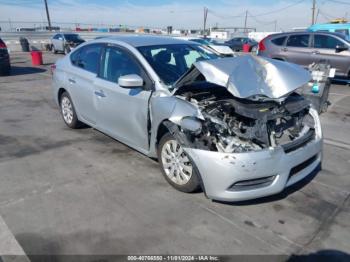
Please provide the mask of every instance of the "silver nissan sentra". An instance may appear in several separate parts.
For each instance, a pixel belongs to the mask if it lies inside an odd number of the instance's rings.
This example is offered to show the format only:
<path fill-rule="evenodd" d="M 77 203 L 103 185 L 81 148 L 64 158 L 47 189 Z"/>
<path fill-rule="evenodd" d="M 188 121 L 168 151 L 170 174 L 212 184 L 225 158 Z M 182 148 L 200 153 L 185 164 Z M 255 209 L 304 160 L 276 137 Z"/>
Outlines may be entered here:
<path fill-rule="evenodd" d="M 250 55 L 226 58 L 222 58 L 199 44 L 166 37 L 133 35 L 103 38 L 82 44 L 70 54 L 59 60 L 53 68 L 53 87 L 54 97 L 61 110 L 64 122 L 71 128 L 77 128 L 83 123 L 101 131 L 150 157 L 157 158 L 165 179 L 175 188 L 184 192 L 204 191 L 208 198 L 224 201 L 241 201 L 275 194 L 307 176 L 322 163 L 322 133 L 318 114 L 297 90 L 310 81 L 310 73 L 295 64 Z"/>

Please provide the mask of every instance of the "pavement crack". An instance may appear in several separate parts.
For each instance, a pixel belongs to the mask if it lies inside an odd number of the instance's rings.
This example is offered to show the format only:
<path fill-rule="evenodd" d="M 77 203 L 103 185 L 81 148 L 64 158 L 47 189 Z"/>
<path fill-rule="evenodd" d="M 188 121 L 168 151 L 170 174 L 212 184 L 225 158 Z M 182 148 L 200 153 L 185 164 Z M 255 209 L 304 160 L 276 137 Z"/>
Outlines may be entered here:
<path fill-rule="evenodd" d="M 200 205 L 200 207 L 219 218 L 223 221 L 233 226 L 244 233 L 257 240 L 263 243 L 268 245 L 280 254 L 284 254 L 288 255 L 289 254 L 284 251 L 283 251 L 279 248 L 263 239 L 253 234 L 246 230 L 240 225 L 236 224 L 235 222 L 228 218 L 222 215 L 214 210 L 209 208 L 202 205 Z M 300 245 L 295 244 L 298 246 Z"/>
<path fill-rule="evenodd" d="M 307 243 L 305 243 L 303 247 L 306 248 L 307 248 L 317 239 L 319 240 L 323 238 L 325 234 L 329 229 L 331 225 L 332 225 L 335 218 L 341 211 L 346 204 L 350 199 L 350 194 L 348 194 L 344 199 L 342 203 L 336 207 L 330 216 L 329 216 L 321 222 L 319 226 L 314 233 Z M 295 253 L 300 253 L 304 250 L 299 250 Z"/>

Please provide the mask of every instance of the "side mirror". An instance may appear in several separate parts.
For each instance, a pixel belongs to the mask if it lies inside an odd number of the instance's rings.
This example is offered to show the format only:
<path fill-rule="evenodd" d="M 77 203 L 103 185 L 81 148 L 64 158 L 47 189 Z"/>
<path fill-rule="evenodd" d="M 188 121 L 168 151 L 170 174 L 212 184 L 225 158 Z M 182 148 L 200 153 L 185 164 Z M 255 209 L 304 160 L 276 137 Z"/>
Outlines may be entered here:
<path fill-rule="evenodd" d="M 349 49 L 348 47 L 344 46 L 337 45 L 335 49 L 336 54 L 337 53 L 341 53 L 339 52 L 345 51 Z"/>
<path fill-rule="evenodd" d="M 118 81 L 118 85 L 123 88 L 138 88 L 143 86 L 144 82 L 144 81 L 139 75 L 135 74 L 128 74 L 130 75 L 126 75 L 119 77 Z"/>

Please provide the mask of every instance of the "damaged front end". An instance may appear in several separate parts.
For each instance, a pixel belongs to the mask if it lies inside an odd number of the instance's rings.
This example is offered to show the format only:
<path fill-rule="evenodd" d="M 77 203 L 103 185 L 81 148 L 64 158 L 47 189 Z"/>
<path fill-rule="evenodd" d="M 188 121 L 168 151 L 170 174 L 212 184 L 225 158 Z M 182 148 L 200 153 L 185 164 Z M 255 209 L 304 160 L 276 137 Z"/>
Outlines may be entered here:
<path fill-rule="evenodd" d="M 303 73 L 292 81 L 300 86 L 282 85 L 286 93 L 273 89 L 278 87 L 273 86 L 266 66 L 278 74 L 278 65 L 272 65 L 260 58 L 250 57 L 240 57 L 238 63 L 234 68 L 229 74 L 223 71 L 217 64 L 213 68 L 213 63 L 209 65 L 202 64 L 189 73 L 190 77 L 180 80 L 184 85 L 177 89 L 174 95 L 196 106 L 201 113 L 201 118 L 185 117 L 175 122 L 178 126 L 169 127 L 174 135 L 187 147 L 227 153 L 238 153 L 262 150 L 270 147 L 283 146 L 288 152 L 300 147 L 315 137 L 315 119 L 310 113 L 310 103 L 300 95 L 293 91 L 310 80 L 306 71 L 296 68 L 297 73 L 290 69 L 291 73 L 288 73 L 283 66 L 283 74 L 289 74 Z M 246 75 L 238 77 L 233 75 L 245 65 L 249 65 L 251 70 L 244 68 Z M 247 79 L 246 83 L 255 83 L 254 87 L 248 86 L 240 86 L 243 78 Z M 222 63 L 225 69 L 228 61 L 235 62 L 231 59 Z M 215 74 L 209 70 L 215 68 Z M 280 97 L 275 97 L 274 94 L 280 94 Z M 276 75 L 276 80 L 282 77 Z M 254 93 L 247 89 L 254 89 Z M 202 69 L 206 66 L 206 71 Z M 226 84 L 223 79 L 227 80 Z"/>
<path fill-rule="evenodd" d="M 173 95 L 178 100 L 191 106 L 191 114 L 178 114 L 179 110 L 175 108 L 169 120 L 165 125 L 195 163 L 202 177 L 207 196 L 214 199 L 233 201 L 244 200 L 277 193 L 309 174 L 311 169 L 321 162 L 322 136 L 319 118 L 316 110 L 311 107 L 309 101 L 295 91 L 310 81 L 310 76 L 307 71 L 297 66 L 282 62 L 248 56 L 236 58 L 227 58 L 221 60 L 199 62 L 179 81 Z M 271 74 L 275 75 L 276 83 Z M 227 70 L 227 64 L 232 67 Z"/>

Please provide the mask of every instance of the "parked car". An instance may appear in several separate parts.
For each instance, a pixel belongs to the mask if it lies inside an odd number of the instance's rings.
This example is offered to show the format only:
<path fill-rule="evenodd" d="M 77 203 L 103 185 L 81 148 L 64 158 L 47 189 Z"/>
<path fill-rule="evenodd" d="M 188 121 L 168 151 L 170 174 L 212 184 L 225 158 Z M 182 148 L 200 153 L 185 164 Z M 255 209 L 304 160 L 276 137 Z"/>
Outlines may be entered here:
<path fill-rule="evenodd" d="M 59 106 L 65 123 L 69 128 L 77 128 L 82 122 L 101 131 L 150 157 L 158 158 L 163 175 L 170 185 L 183 192 L 192 192 L 202 189 L 209 198 L 225 201 L 236 201 L 257 198 L 277 193 L 307 176 L 321 163 L 322 147 L 322 133 L 318 114 L 303 97 L 294 91 L 310 80 L 309 72 L 297 65 L 266 58 L 247 55 L 243 56 L 223 58 L 193 42 L 167 37 L 145 36 L 118 36 L 90 41 L 80 46 L 53 66 L 53 87 L 54 99 Z"/>
<path fill-rule="evenodd" d="M 345 38 L 343 34 L 320 32 L 291 32 L 289 33 L 273 34 L 263 39 L 259 44 L 258 55 L 275 59 L 291 62 L 307 67 L 314 62 L 317 63 L 324 60 L 328 61 L 332 67 L 336 69 L 336 75 L 338 76 L 350 78 L 350 43 Z"/>
<path fill-rule="evenodd" d="M 230 46 L 233 51 L 243 51 L 243 46 L 244 44 L 248 44 L 249 46 L 249 51 L 252 52 L 256 52 L 258 44 L 256 41 L 247 37 L 235 37 L 225 42 L 228 46 Z"/>
<path fill-rule="evenodd" d="M 70 33 L 59 33 L 54 35 L 51 39 L 51 51 L 54 53 L 61 52 L 65 52 L 63 53 L 68 54 L 72 49 L 85 42 L 78 34 Z"/>
<path fill-rule="evenodd" d="M 309 27 L 307 30 L 313 32 L 330 32 L 344 34 L 346 39 L 349 40 L 350 40 L 350 23 L 328 23 L 326 24 L 315 24 Z"/>
<path fill-rule="evenodd" d="M 206 39 L 197 37 L 176 37 L 179 39 L 186 40 L 198 43 L 207 47 L 213 50 L 223 56 L 233 56 L 234 54 L 234 53 L 231 48 L 227 45 L 225 44 L 221 44 L 215 43 L 215 44 L 211 42 Z"/>
<path fill-rule="evenodd" d="M 7 47 L 3 40 L 0 37 L 0 75 L 9 75 L 11 70 L 10 58 Z"/>

